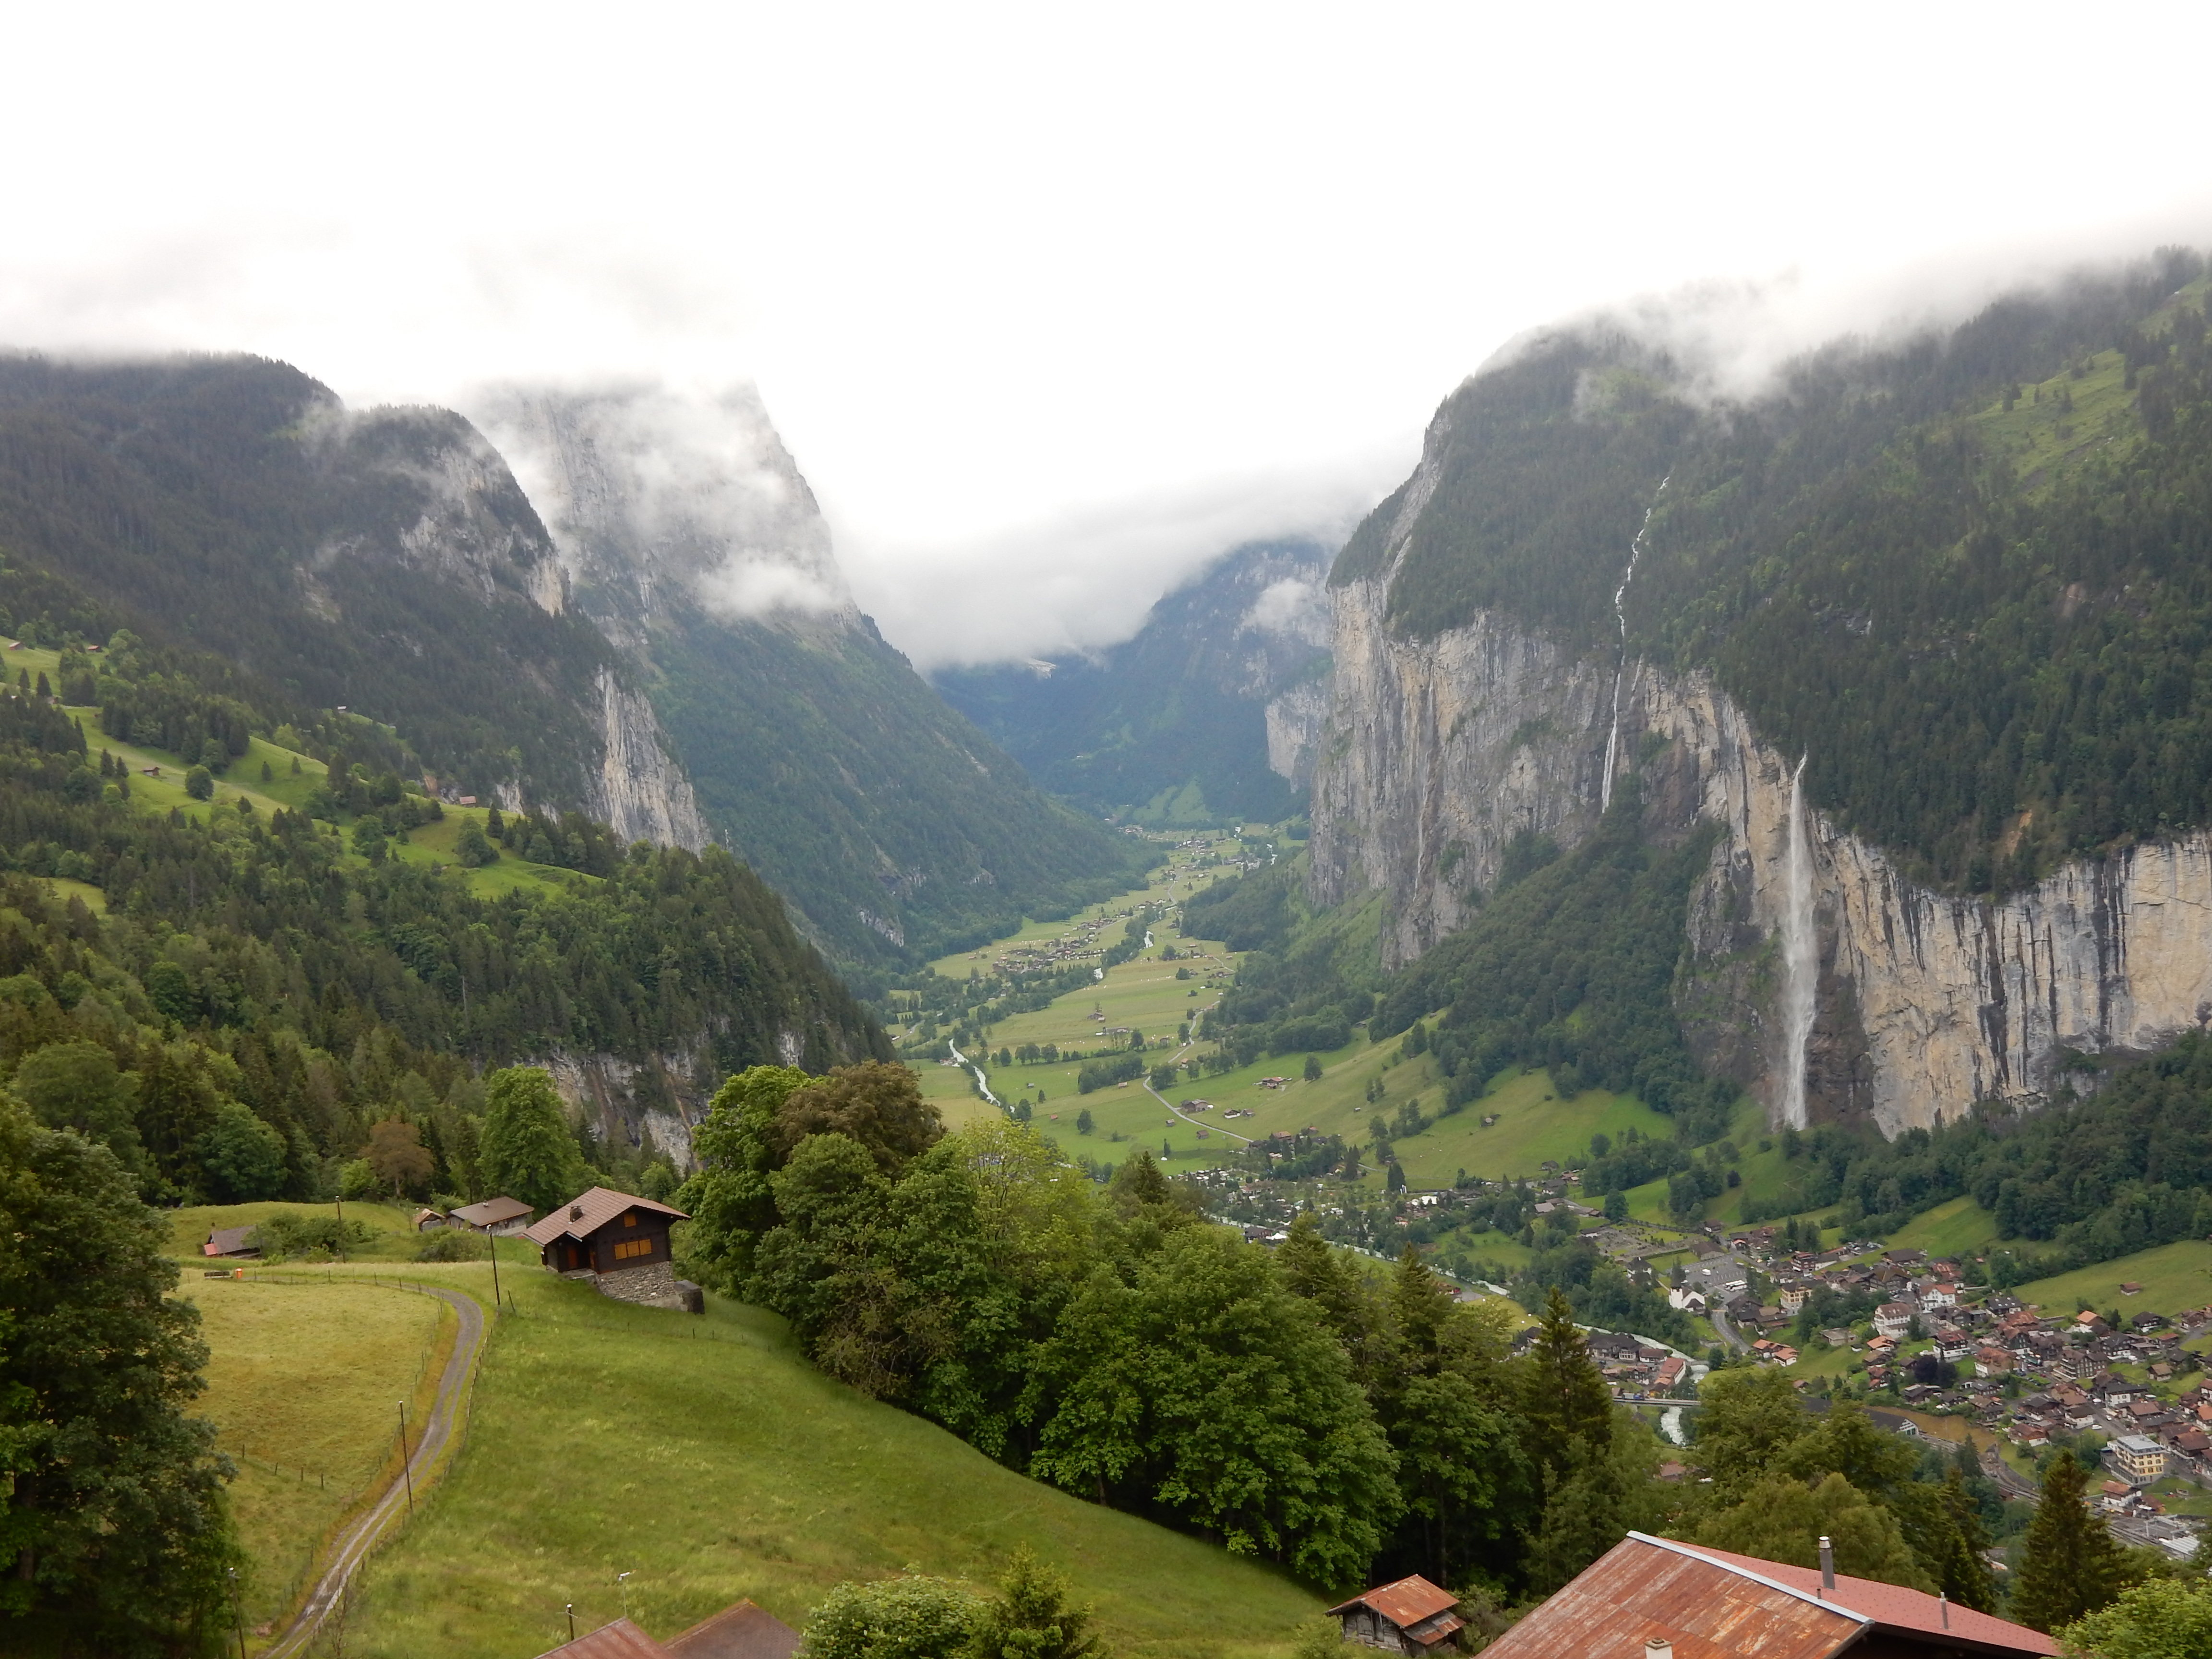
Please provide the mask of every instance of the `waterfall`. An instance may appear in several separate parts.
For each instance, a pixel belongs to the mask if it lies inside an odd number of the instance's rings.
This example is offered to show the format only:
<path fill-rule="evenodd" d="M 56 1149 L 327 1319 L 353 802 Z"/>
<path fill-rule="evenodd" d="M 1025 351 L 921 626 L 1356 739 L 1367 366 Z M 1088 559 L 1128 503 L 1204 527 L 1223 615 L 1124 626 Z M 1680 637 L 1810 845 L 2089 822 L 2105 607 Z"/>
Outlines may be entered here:
<path fill-rule="evenodd" d="M 1805 1078 L 1808 1044 L 1815 1013 L 1817 969 L 1809 850 L 1806 829 L 1802 781 L 1806 760 L 1802 756 L 1791 780 L 1781 934 L 1784 964 L 1783 1015 L 1784 1035 L 1783 1112 L 1784 1123 L 1799 1130 L 1808 1127 Z"/>
<path fill-rule="evenodd" d="M 1671 479 L 1671 473 L 1662 477 L 1631 545 L 1627 563 L 1613 599 L 1620 644 L 1612 702 L 1612 716 L 1601 781 L 1601 811 L 1609 809 L 1617 757 L 1622 694 L 1628 657 L 1624 601 L 1658 500 Z"/>

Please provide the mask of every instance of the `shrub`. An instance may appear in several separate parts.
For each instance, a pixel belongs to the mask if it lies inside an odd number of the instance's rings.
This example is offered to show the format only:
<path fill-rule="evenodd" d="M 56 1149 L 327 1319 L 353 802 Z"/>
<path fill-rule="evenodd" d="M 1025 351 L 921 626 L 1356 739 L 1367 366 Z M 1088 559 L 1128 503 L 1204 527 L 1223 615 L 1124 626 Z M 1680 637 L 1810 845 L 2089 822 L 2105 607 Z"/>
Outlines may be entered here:
<path fill-rule="evenodd" d="M 187 771 L 184 787 L 188 796 L 195 800 L 204 801 L 211 799 L 214 793 L 213 777 L 208 768 L 196 764 Z"/>
<path fill-rule="evenodd" d="M 298 1211 L 276 1212 L 258 1224 L 250 1238 L 269 1259 L 306 1256 L 341 1260 L 373 1242 L 374 1233 L 358 1220 L 341 1220 L 334 1215 Z"/>
<path fill-rule="evenodd" d="M 423 1262 L 448 1262 L 471 1261 L 484 1259 L 487 1253 L 485 1243 L 478 1235 L 465 1229 L 439 1226 L 423 1235 L 415 1252 L 414 1260 Z"/>

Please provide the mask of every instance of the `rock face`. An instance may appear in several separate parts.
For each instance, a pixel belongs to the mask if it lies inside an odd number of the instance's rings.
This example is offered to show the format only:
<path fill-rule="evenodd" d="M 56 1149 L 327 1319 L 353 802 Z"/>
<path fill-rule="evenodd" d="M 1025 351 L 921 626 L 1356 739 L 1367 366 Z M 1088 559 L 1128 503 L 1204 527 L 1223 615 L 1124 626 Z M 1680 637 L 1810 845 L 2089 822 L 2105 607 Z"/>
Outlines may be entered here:
<path fill-rule="evenodd" d="M 1884 854 L 1809 814 L 1812 902 L 1820 965 L 1806 1090 L 1813 1121 L 1871 1121 L 1888 1135 L 1952 1119 L 1984 1097 L 2039 1100 L 2064 1089 L 2064 1051 L 2149 1050 L 2212 1018 L 2212 838 L 2201 833 L 2068 866 L 2032 890 L 1995 903 L 1936 894 L 1906 881 Z M 1391 639 L 1382 619 L 1388 574 L 1334 589 L 1334 677 L 1313 785 L 1312 898 L 1328 905 L 1379 887 L 1391 900 L 1382 944 L 1387 964 L 1412 959 L 1464 922 L 1516 836 L 1528 831 L 1569 848 L 1591 831 L 1599 813 L 1615 664 L 1571 651 L 1526 625 L 1492 612 L 1428 641 Z M 1671 842 L 1705 820 L 1724 828 L 1690 907 L 1677 1006 L 1699 1057 L 1779 1108 L 1778 960 L 1791 772 L 1796 762 L 1761 742 L 1740 709 L 1708 678 L 1630 664 L 1622 685 L 1619 769 L 1640 773 L 1647 833 Z"/>
<path fill-rule="evenodd" d="M 712 838 L 700 811 L 690 781 L 672 756 L 647 698 L 621 684 L 611 671 L 602 670 L 599 681 L 603 710 L 604 755 L 586 811 L 613 827 L 623 838 L 702 850 Z"/>

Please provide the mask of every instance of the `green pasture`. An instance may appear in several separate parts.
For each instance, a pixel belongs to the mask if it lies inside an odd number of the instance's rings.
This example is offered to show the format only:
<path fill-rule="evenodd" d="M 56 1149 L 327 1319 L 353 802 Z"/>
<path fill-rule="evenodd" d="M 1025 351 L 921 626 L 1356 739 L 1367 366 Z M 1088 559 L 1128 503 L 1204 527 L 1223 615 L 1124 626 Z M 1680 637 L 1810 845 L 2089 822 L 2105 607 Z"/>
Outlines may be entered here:
<path fill-rule="evenodd" d="M 171 1232 L 168 1254 L 216 1266 L 203 1255 L 202 1248 L 212 1231 L 258 1224 L 276 1214 L 336 1213 L 332 1206 L 283 1201 L 260 1201 L 234 1205 L 185 1206 L 168 1212 Z M 358 1260 L 395 1261 L 410 1259 L 419 1242 L 410 1220 L 413 1210 L 376 1202 L 350 1202 L 342 1206 L 346 1220 L 359 1222 L 371 1231 L 374 1240 L 357 1253 Z"/>
<path fill-rule="evenodd" d="M 210 1349 L 206 1389 L 193 1410 L 216 1425 L 219 1445 L 239 1466 L 228 1492 L 249 1563 L 240 1598 L 249 1632 L 279 1624 L 301 1595 L 316 1551 L 337 1525 L 398 1471 L 398 1401 L 406 1401 L 416 1422 L 427 1409 L 457 1324 L 450 1310 L 435 1299 L 339 1278 L 299 1284 L 258 1275 L 241 1281 L 189 1275 L 179 1288 L 201 1316 L 201 1333 Z"/>
<path fill-rule="evenodd" d="M 1887 1240 L 1891 1248 L 1923 1249 L 1931 1258 L 1968 1257 L 1982 1254 L 1999 1238 L 1996 1219 L 1968 1196 L 1961 1195 L 1919 1215 Z"/>
<path fill-rule="evenodd" d="M 628 1306 L 539 1272 L 508 1278 L 520 1311 L 498 1322 L 480 1371 L 467 1443 L 413 1522 L 372 1561 L 346 1650 L 366 1659 L 526 1659 L 565 1640 L 564 1605 L 574 1603 L 579 1631 L 595 1629 L 624 1613 L 662 1639 L 744 1596 L 795 1626 L 838 1581 L 890 1577 L 909 1569 L 990 1585 L 1017 1545 L 1028 1542 L 1095 1606 L 1108 1643 L 1121 1655 L 1259 1656 L 1285 1652 L 1297 1622 L 1328 1599 L 1270 1567 L 1036 1483 L 993 1462 L 934 1425 L 836 1383 L 803 1360 L 779 1319 L 714 1297 L 704 1319 Z M 459 1265 L 423 1276 L 484 1291 L 485 1268 Z"/>
<path fill-rule="evenodd" d="M 2024 1304 L 2039 1308 L 2046 1317 L 2065 1317 L 2085 1309 L 2104 1313 L 2118 1308 L 2124 1319 L 2138 1311 L 2150 1310 L 2171 1316 L 2212 1303 L 2212 1242 L 2186 1240 L 2020 1285 L 2012 1293 Z M 2143 1288 L 2138 1296 L 2123 1296 L 2118 1286 L 2124 1282 L 2139 1283 Z"/>

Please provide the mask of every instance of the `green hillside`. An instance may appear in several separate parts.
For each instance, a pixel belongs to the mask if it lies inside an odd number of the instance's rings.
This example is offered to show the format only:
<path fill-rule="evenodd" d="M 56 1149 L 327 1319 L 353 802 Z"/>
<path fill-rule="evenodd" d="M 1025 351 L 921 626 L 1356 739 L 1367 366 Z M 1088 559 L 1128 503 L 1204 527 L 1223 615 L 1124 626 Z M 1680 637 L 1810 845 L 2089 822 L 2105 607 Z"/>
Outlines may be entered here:
<path fill-rule="evenodd" d="M 1727 405 L 1720 420 L 1675 388 L 1697 370 L 1598 327 L 1546 336 L 1466 383 L 1437 413 L 1424 466 L 1439 482 L 1409 526 L 1387 601 L 1395 628 L 1425 638 L 1490 607 L 1528 619 L 1593 652 L 1613 649 L 1612 599 L 1637 525 L 1656 508 L 1626 608 L 1632 650 L 1675 667 L 1711 669 L 1778 750 L 1808 753 L 1808 797 L 1841 825 L 1900 856 L 1911 877 L 1958 891 L 2013 890 L 2081 852 L 2212 819 L 2212 686 L 2203 645 L 2212 623 L 2212 372 L 2201 257 L 2166 249 L 2148 262 L 2001 300 L 1965 324 L 1880 348 L 1841 343 L 1789 365 L 1771 392 Z M 1331 575 L 1340 584 L 1377 572 L 1406 495 L 1401 491 L 1354 533 Z"/>
<path fill-rule="evenodd" d="M 0 630 L 48 646 L 70 633 L 96 644 L 123 626 L 151 645 L 216 655 L 227 665 L 228 692 L 309 731 L 336 707 L 368 713 L 404 733 L 407 775 L 428 769 L 486 798 L 501 783 L 574 807 L 599 755 L 598 676 L 617 659 L 586 619 L 544 609 L 537 598 L 560 583 L 549 538 L 501 459 L 459 416 L 433 410 L 346 412 L 329 391 L 291 367 L 259 359 L 212 356 L 99 364 L 0 356 L 0 556 L 21 574 L 0 600 Z"/>
<path fill-rule="evenodd" d="M 629 1571 L 627 1609 L 650 1633 L 665 1638 L 743 1596 L 796 1626 L 839 1580 L 890 1577 L 909 1569 L 991 1584 L 1015 1545 L 1025 1541 L 1067 1573 L 1118 1651 L 1135 1655 L 1254 1655 L 1283 1651 L 1296 1622 L 1320 1607 L 1318 1595 L 1274 1571 L 1013 1474 L 928 1422 L 853 1392 L 808 1364 L 774 1316 L 716 1298 L 704 1321 L 624 1305 L 526 1268 L 504 1279 L 520 1310 L 500 1322 L 481 1368 L 468 1443 L 422 1514 L 373 1565 L 351 1652 L 416 1659 L 524 1659 L 565 1639 L 564 1604 L 574 1603 L 579 1629 L 597 1627 L 625 1610 L 616 1574 Z M 439 1275 L 488 1294 L 488 1269 L 459 1267 Z"/>
<path fill-rule="evenodd" d="M 1018 928 L 1025 915 L 1063 915 L 1139 879 L 1139 848 L 1038 792 L 1018 765 L 944 702 L 869 623 L 826 637 L 803 636 L 763 623 L 726 620 L 675 605 L 652 623 L 650 696 L 687 763 L 702 809 L 716 834 L 790 898 L 842 960 L 884 967 L 917 963 Z"/>

